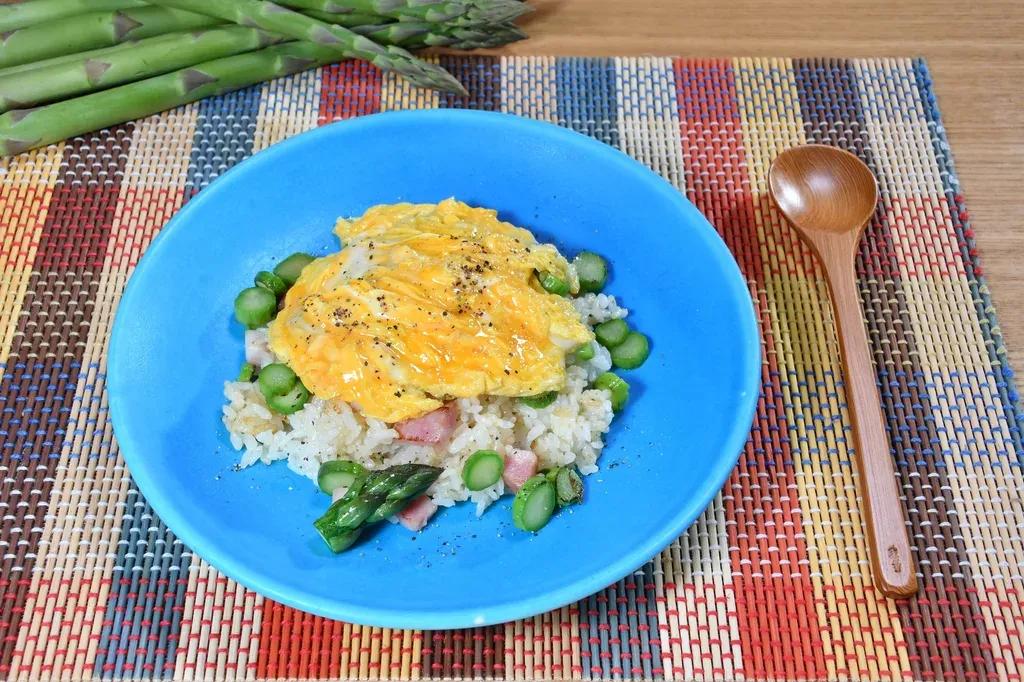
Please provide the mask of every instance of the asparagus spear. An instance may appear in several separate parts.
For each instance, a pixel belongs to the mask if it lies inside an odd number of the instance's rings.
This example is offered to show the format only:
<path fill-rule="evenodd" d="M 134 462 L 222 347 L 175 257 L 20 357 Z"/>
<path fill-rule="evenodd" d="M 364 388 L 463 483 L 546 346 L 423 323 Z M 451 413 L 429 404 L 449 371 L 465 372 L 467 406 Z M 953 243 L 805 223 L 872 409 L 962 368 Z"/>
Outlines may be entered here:
<path fill-rule="evenodd" d="M 88 12 L 104 10 L 115 10 L 132 7 L 140 7 L 147 3 L 140 0 L 29 0 L 12 4 L 0 5 L 0 33 L 32 25 L 38 25 L 55 20 Z"/>
<path fill-rule="evenodd" d="M 328 508 L 327 512 L 314 522 L 314 526 L 334 552 L 340 552 L 352 545 L 365 527 L 401 511 L 417 496 L 424 492 L 440 475 L 442 469 L 418 464 L 403 464 L 372 472 L 362 487 L 354 494 L 347 494 Z"/>
<path fill-rule="evenodd" d="M 112 11 L 90 12 L 11 31 L 0 43 L 0 68 L 22 65 L 32 69 L 39 60 L 63 58 L 75 62 L 79 53 L 164 34 L 208 28 L 225 23 L 220 18 L 164 7 L 145 6 Z M 372 14 L 332 14 L 304 9 L 305 14 L 326 22 L 348 27 L 376 41 L 402 46 L 408 49 L 426 46 L 450 46 L 465 49 L 476 47 L 491 47 L 520 39 L 525 36 L 512 26 L 497 22 L 480 24 L 466 17 L 442 24 L 426 22 L 405 22 L 404 32 L 393 29 L 400 39 L 385 39 L 383 27 L 397 23 L 384 16 Z M 410 38 L 426 34 L 434 36 L 420 40 Z"/>
<path fill-rule="evenodd" d="M 209 27 L 224 22 L 213 17 L 161 7 L 143 7 L 135 9 L 90 12 L 11 31 L 0 43 L 0 67 L 30 63 L 53 57 L 72 54 L 136 39 L 140 39 L 175 31 L 195 30 Z"/>
<path fill-rule="evenodd" d="M 343 16 L 354 14 L 377 15 L 393 18 L 403 21 L 425 21 L 433 23 L 443 23 L 462 18 L 479 23 L 500 23 L 513 20 L 532 9 L 521 0 L 280 0 L 280 4 L 295 8 L 317 12 L 316 16 L 330 15 Z"/>
<path fill-rule="evenodd" d="M 390 23 L 395 21 L 393 18 L 382 15 L 366 13 L 355 13 L 337 14 L 310 9 L 296 9 L 301 13 L 306 16 L 331 24 L 341 26 L 348 28 L 353 28 L 364 25 L 374 25 Z"/>
<path fill-rule="evenodd" d="M 0 112 L 16 108 L 22 108 L 137 80 L 211 60 L 250 51 L 284 41 L 283 37 L 250 28 L 238 26 L 226 26 L 203 31 L 169 34 L 105 50 L 71 62 L 62 61 L 12 73 L 0 72 Z"/>
<path fill-rule="evenodd" d="M 353 13 L 343 14 L 337 14 L 311 9 L 296 10 L 304 15 L 327 23 L 354 29 L 357 27 L 365 25 L 378 25 L 391 23 L 396 21 L 390 17 L 374 14 Z"/>
<path fill-rule="evenodd" d="M 526 37 L 525 33 L 513 25 L 505 24 L 480 28 L 440 25 L 415 22 L 398 22 L 384 25 L 354 27 L 353 30 L 377 42 L 400 45 L 408 49 L 442 46 L 465 50 L 495 47 L 520 40 Z"/>
<path fill-rule="evenodd" d="M 330 48 L 343 55 L 367 60 L 384 70 L 394 70 L 418 86 L 465 94 L 464 87 L 441 67 L 419 60 L 403 49 L 395 46 L 382 46 L 346 28 L 325 23 L 290 10 L 265 0 L 155 0 L 155 4 L 208 14 L 240 24 L 256 27 Z"/>
<path fill-rule="evenodd" d="M 297 42 L 278 45 L 251 52 L 210 61 L 166 74 L 33 109 L 8 111 L 0 116 L 0 155 L 11 155 L 80 134 L 151 114 L 180 105 L 321 65 L 337 61 L 338 55 L 335 50 L 318 45 Z"/>
<path fill-rule="evenodd" d="M 245 27 L 223 26 L 198 32 L 174 33 L 77 54 L 58 57 L 42 62 L 0 70 L 0 113 L 15 108 L 22 108 L 145 78 L 213 59 L 248 51 L 284 40 L 280 36 Z M 363 26 L 353 29 L 376 41 L 411 48 L 446 46 L 462 49 L 497 46 L 520 39 L 525 35 L 515 27 L 503 25 L 481 30 L 414 22 L 398 22 L 377 26 Z"/>

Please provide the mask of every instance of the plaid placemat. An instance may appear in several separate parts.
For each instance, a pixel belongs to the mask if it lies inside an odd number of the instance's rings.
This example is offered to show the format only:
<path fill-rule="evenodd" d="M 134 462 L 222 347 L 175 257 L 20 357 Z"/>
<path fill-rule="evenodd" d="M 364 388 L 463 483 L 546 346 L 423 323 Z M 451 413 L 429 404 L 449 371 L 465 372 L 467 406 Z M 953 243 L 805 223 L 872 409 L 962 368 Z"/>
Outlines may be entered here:
<path fill-rule="evenodd" d="M 0 426 L 2 490 L 0 601 L 0 674 L 13 679 L 147 678 L 204 679 L 325 677 L 416 678 L 993 679 L 1020 680 L 1024 665 L 1022 448 L 1020 406 L 924 62 L 907 60 L 676 60 L 665 58 L 444 57 L 472 94 L 466 99 L 415 90 L 363 63 L 347 63 L 254 87 L 5 161 L 0 188 Z M 280 139 L 329 121 L 385 110 L 423 107 L 478 107 L 549 120 L 595 136 L 646 163 L 687 195 L 719 230 L 746 274 L 764 336 L 762 396 L 750 440 L 723 492 L 690 530 L 636 574 L 581 602 L 532 619 L 463 631 L 398 631 L 327 621 L 272 602 L 222 576 L 175 538 L 141 497 L 125 468 L 107 418 L 105 356 L 112 317 L 127 278 L 152 237 L 182 204 L 231 165 Z M 765 195 L 768 163 L 781 148 L 812 141 L 839 145 L 861 155 L 878 176 L 883 198 L 860 252 L 861 293 L 922 586 L 918 597 L 897 603 L 881 597 L 871 586 L 856 487 L 838 352 L 821 272 Z"/>

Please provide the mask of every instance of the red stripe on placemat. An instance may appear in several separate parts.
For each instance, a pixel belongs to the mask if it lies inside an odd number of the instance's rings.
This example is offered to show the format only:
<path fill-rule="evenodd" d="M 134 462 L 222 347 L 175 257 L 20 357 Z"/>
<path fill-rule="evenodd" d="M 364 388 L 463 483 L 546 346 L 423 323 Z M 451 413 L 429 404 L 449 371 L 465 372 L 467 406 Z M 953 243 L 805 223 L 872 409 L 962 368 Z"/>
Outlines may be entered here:
<path fill-rule="evenodd" d="M 3 440 L 2 462 L 11 465 L 0 485 L 0 500 L 21 499 L 32 503 L 11 505 L 0 524 L 0 536 L 10 548 L 0 563 L 0 675 L 8 674 L 23 621 L 44 521 L 39 510 L 49 501 L 81 368 L 98 284 L 133 128 L 130 124 L 71 141 L 65 148 L 57 184 L 52 195 L 18 323 L 18 328 L 0 385 L 0 431 L 11 435 Z"/>
<path fill-rule="evenodd" d="M 263 606 L 263 623 L 256 667 L 258 678 L 298 677 L 329 678 L 341 675 L 341 653 L 346 643 L 342 642 L 344 623 L 311 615 L 268 599 Z M 362 60 L 348 60 L 322 68 L 321 91 L 318 119 L 319 125 L 378 112 L 380 108 L 382 76 L 380 69 Z M 313 628 L 319 635 L 311 638 L 309 632 Z"/>
<path fill-rule="evenodd" d="M 318 118 L 319 125 L 363 115 L 371 114 L 380 111 L 382 80 L 382 72 L 370 63 L 359 60 L 347 60 L 336 64 L 326 66 L 322 69 L 320 102 Z"/>
<path fill-rule="evenodd" d="M 884 223 L 891 231 L 896 258 L 906 276 L 913 278 L 966 278 L 964 262 L 959 252 L 952 249 L 948 236 L 944 234 L 952 220 L 949 213 L 949 204 L 944 197 L 923 195 L 887 196 L 883 198 Z"/>
<path fill-rule="evenodd" d="M 344 623 L 312 615 L 267 599 L 263 606 L 263 617 L 256 671 L 259 678 L 313 678 L 320 679 L 336 677 L 341 674 L 340 649 Z M 315 630 L 318 636 L 310 636 Z"/>
<path fill-rule="evenodd" d="M 121 205 L 118 214 L 118 226 L 108 243 L 107 267 L 128 272 L 137 265 L 144 251 L 156 235 L 181 207 L 185 200 L 183 190 L 177 187 L 127 187 L 121 194 Z"/>
<path fill-rule="evenodd" d="M 825 676 L 820 626 L 817 620 L 811 579 L 801 573 L 808 554 L 803 534 L 784 403 L 768 305 L 763 292 L 764 277 L 743 140 L 742 122 L 736 97 L 734 74 L 729 61 L 675 61 L 679 113 L 688 195 L 723 237 L 753 287 L 764 341 L 763 386 L 751 437 L 724 491 L 727 517 L 736 521 L 728 526 L 742 658 L 744 676 L 792 679 Z"/>
<path fill-rule="evenodd" d="M 743 146 L 743 126 L 735 95 L 732 68 L 727 60 L 675 60 L 674 67 L 687 196 L 707 218 L 720 234 L 739 264 L 746 279 L 761 283 L 764 276 L 757 240 L 750 238 L 756 234 L 752 197 Z"/>
<path fill-rule="evenodd" d="M 256 669 L 259 678 L 296 677 L 331 678 L 341 674 L 343 623 L 311 615 L 267 599 L 263 607 L 263 624 Z M 380 112 L 382 72 L 370 63 L 360 60 L 347 60 L 322 68 L 318 124 L 323 125 L 335 121 Z M 309 638 L 309 629 L 315 629 L 320 636 Z"/>

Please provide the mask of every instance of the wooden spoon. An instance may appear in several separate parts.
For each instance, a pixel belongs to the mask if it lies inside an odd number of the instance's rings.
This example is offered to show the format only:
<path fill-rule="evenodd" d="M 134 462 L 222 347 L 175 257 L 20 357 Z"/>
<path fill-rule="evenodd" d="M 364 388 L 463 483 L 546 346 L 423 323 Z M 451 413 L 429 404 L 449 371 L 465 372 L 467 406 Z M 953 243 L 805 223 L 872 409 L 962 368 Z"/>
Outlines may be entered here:
<path fill-rule="evenodd" d="M 845 373 L 848 408 L 851 415 L 872 570 L 876 587 L 888 597 L 909 597 L 917 592 L 917 583 L 878 392 L 856 283 L 855 262 L 859 240 L 878 200 L 877 182 L 865 164 L 852 154 L 836 148 L 820 145 L 806 145 L 786 150 L 775 159 L 769 171 L 770 192 L 777 205 L 816 254 L 824 268 L 832 298 Z"/>

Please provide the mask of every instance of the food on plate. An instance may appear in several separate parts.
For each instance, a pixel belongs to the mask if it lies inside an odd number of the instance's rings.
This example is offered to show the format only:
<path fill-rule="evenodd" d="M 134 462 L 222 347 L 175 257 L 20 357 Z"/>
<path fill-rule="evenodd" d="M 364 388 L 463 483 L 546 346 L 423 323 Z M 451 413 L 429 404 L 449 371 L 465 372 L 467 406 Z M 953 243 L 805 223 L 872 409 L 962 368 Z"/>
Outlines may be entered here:
<path fill-rule="evenodd" d="M 608 279 L 609 264 L 594 252 L 581 252 L 570 264 L 553 245 L 538 243 L 531 232 L 498 219 L 496 212 L 449 199 L 438 204 L 376 205 L 357 219 L 340 219 L 334 228 L 343 248 L 318 258 L 300 252 L 259 273 L 235 300 L 235 317 L 245 328 L 245 362 L 236 380 L 225 385 L 224 421 L 244 466 L 283 459 L 295 471 L 316 481 L 335 501 L 314 525 L 334 552 L 350 548 L 368 525 L 387 518 L 419 531 L 439 508 L 473 500 L 479 514 L 505 493 L 515 493 L 511 518 L 521 530 L 539 531 L 559 508 L 583 500 L 582 475 L 593 474 L 614 414 L 628 400 L 628 383 L 609 370 L 638 368 L 649 355 L 649 341 L 625 322 L 628 311 L 601 291 Z"/>

